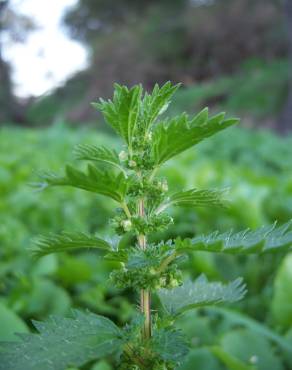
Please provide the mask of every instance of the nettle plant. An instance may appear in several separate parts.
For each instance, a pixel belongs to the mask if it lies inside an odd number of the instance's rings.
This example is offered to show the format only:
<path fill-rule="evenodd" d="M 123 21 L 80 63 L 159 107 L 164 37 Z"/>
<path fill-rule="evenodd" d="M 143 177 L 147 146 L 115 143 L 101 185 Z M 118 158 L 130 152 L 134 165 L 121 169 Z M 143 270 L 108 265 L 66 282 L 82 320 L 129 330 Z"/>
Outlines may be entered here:
<path fill-rule="evenodd" d="M 158 120 L 159 116 L 166 111 L 171 98 L 179 86 L 167 83 L 161 87 L 156 85 L 151 94 L 144 93 L 140 84 L 132 88 L 116 85 L 113 99 L 92 104 L 103 114 L 106 121 L 124 141 L 125 146 L 119 155 L 114 149 L 85 144 L 79 145 L 75 151 L 77 159 L 89 162 L 86 172 L 67 165 L 64 176 L 51 173 L 42 174 L 42 187 L 55 186 L 69 186 L 105 196 L 114 200 L 118 206 L 115 217 L 110 221 L 119 238 L 105 240 L 97 236 L 75 231 L 39 237 L 33 252 L 37 258 L 48 254 L 86 248 L 96 248 L 104 252 L 106 258 L 117 262 L 118 267 L 110 276 L 111 282 L 119 288 L 133 288 L 139 297 L 139 307 L 135 316 L 129 324 L 121 328 L 108 318 L 93 313 L 74 310 L 70 318 L 52 317 L 44 322 L 34 322 L 37 333 L 20 335 L 20 341 L 13 343 L 2 343 L 0 347 L 0 370 L 64 370 L 71 366 L 81 367 L 110 355 L 116 362 L 116 368 L 123 369 L 162 370 L 179 368 L 189 350 L 189 344 L 182 334 L 176 327 L 176 321 L 185 311 L 204 306 L 238 301 L 246 294 L 246 288 L 241 278 L 226 284 L 219 282 L 209 282 L 205 276 L 201 276 L 194 281 L 183 281 L 183 276 L 179 266 L 183 256 L 198 251 L 234 254 L 266 253 L 287 250 L 292 246 L 291 222 L 279 227 L 272 225 L 253 231 L 214 233 L 184 240 L 180 238 L 156 243 L 149 242 L 150 234 L 164 230 L 174 223 L 167 211 L 170 207 L 184 206 L 195 207 L 211 206 L 220 207 L 225 205 L 224 191 L 191 189 L 174 192 L 169 191 L 167 180 L 159 177 L 159 169 L 169 160 L 211 136 L 237 123 L 237 119 L 232 118 L 226 119 L 224 113 L 209 117 L 207 108 L 192 118 L 184 113 L 175 118 Z M 225 353 L 217 346 L 209 349 L 227 364 L 237 364 L 236 359 Z M 158 296 L 160 304 L 154 309 L 151 305 L 151 295 Z M 131 236 L 132 243 L 123 243 L 126 234 Z M 241 364 L 240 369 L 251 369 Z"/>

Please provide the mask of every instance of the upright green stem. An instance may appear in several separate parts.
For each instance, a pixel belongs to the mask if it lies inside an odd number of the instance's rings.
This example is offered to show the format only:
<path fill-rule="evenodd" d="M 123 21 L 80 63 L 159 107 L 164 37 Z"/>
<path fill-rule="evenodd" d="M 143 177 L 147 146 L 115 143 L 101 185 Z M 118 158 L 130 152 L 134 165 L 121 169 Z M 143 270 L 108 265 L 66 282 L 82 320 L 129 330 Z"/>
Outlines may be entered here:
<path fill-rule="evenodd" d="M 125 213 L 129 219 L 131 218 L 131 214 L 126 202 L 122 202 L 124 203 L 121 203 L 121 205 Z"/>
<path fill-rule="evenodd" d="M 150 292 L 151 291 L 142 289 L 140 293 L 140 306 L 141 312 L 145 314 L 145 319 L 143 328 L 143 332 L 142 332 L 144 339 L 149 339 L 151 336 L 151 299 Z M 146 237 L 145 235 L 141 234 L 138 237 L 138 243 L 140 248 L 144 250 L 145 250 L 147 246 Z M 140 199 L 138 203 L 138 212 L 140 217 L 145 217 L 144 199 Z"/>

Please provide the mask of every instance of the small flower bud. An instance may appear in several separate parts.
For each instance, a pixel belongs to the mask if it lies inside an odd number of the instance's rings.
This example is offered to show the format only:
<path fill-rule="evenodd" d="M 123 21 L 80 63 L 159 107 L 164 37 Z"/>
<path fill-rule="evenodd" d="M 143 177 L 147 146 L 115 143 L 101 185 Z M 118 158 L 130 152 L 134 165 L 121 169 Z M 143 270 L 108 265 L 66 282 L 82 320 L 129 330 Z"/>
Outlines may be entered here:
<path fill-rule="evenodd" d="M 163 180 L 162 182 L 162 186 L 161 187 L 162 191 L 167 192 L 168 190 L 168 184 L 166 180 Z"/>
<path fill-rule="evenodd" d="M 176 279 L 172 278 L 169 283 L 169 285 L 171 288 L 175 288 L 175 287 L 179 286 L 179 281 Z"/>
<path fill-rule="evenodd" d="M 157 184 L 159 189 L 164 192 L 167 192 L 168 190 L 168 184 L 166 180 L 165 179 L 163 180 L 158 182 L 158 184 Z"/>
<path fill-rule="evenodd" d="M 121 225 L 125 231 L 130 231 L 132 227 L 132 222 L 129 220 L 123 220 L 121 223 Z"/>
<path fill-rule="evenodd" d="M 252 364 L 257 364 L 258 362 L 258 357 L 255 355 L 254 355 L 250 357 L 249 362 Z"/>
<path fill-rule="evenodd" d="M 130 168 L 131 167 L 132 168 L 137 166 L 137 164 L 134 160 L 130 160 L 128 164 Z"/>
<path fill-rule="evenodd" d="M 151 142 L 152 138 L 152 132 L 148 132 L 145 137 L 145 138 L 147 142 Z"/>
<path fill-rule="evenodd" d="M 126 161 L 128 158 L 128 153 L 125 151 L 121 151 L 119 154 L 119 159 L 122 161 Z"/>

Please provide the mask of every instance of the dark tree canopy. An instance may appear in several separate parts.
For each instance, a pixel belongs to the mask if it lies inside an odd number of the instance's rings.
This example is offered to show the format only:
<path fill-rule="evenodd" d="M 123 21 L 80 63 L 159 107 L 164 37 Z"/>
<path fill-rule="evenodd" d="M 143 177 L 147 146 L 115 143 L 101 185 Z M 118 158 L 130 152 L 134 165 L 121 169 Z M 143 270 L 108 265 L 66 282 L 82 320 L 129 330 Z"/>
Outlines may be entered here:
<path fill-rule="evenodd" d="M 68 12 L 64 20 L 70 30 L 71 35 L 75 38 L 85 41 L 91 41 L 99 34 L 103 32 L 109 32 L 113 27 L 120 26 L 133 20 L 138 20 L 145 16 L 145 13 L 152 8 L 162 11 L 166 14 L 168 14 L 179 11 L 187 5 L 188 1 L 186 0 L 175 0 L 171 1 L 163 0 L 158 1 L 152 0 L 143 0 L 139 1 L 135 0 L 122 0 L 118 1 L 112 0 L 80 0 L 76 6 Z"/>
<path fill-rule="evenodd" d="M 284 26 L 281 0 L 214 0 L 210 1 L 192 0 L 156 0 L 120 0 L 80 0 L 76 6 L 68 12 L 64 20 L 71 36 L 86 43 L 91 51 L 91 67 L 84 76 L 91 86 L 85 88 L 82 102 L 69 113 L 74 121 L 88 119 L 91 111 L 85 107 L 97 96 L 110 94 L 114 82 L 130 85 L 141 82 L 150 89 L 156 82 L 162 83 L 168 80 L 175 82 L 181 81 L 187 86 L 198 82 L 237 72 L 245 61 L 252 59 L 271 60 L 287 55 L 287 44 Z"/>
<path fill-rule="evenodd" d="M 19 14 L 13 9 L 10 6 L 9 0 L 2 1 L 0 0 L 0 104 L 1 108 L 0 115 L 0 123 L 3 122 L 22 121 L 21 107 L 19 105 L 13 93 L 13 86 L 11 78 L 11 68 L 8 62 L 4 60 L 2 51 L 3 47 L 2 42 L 2 34 L 4 33 L 9 42 L 24 42 L 28 33 L 34 28 L 34 25 L 30 18 Z"/>

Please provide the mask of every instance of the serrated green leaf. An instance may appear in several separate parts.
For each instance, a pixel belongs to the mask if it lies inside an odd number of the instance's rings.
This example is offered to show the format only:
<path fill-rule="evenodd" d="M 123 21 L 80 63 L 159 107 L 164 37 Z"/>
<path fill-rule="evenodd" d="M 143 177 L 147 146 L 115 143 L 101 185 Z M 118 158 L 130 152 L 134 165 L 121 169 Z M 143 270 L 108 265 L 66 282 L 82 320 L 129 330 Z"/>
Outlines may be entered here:
<path fill-rule="evenodd" d="M 179 239 L 176 240 L 177 251 L 201 251 L 236 254 L 243 254 L 262 253 L 284 251 L 291 249 L 292 245 L 292 233 L 291 228 L 292 224 L 292 220 L 279 227 L 276 227 L 276 223 L 268 226 L 262 227 L 254 231 L 249 230 L 249 229 L 236 233 L 229 232 L 221 234 L 217 232 L 207 235 L 199 236 L 192 239 L 187 239 L 183 241 Z"/>
<path fill-rule="evenodd" d="M 116 175 L 115 173 L 107 171 L 103 171 L 90 164 L 89 163 L 87 174 L 69 165 L 66 166 L 65 176 L 60 176 L 53 173 L 46 173 L 40 176 L 45 181 L 41 185 L 42 187 L 53 186 L 70 186 L 81 189 L 100 194 L 111 198 L 120 203 L 122 203 L 126 193 L 128 184 L 125 175 L 121 172 Z"/>
<path fill-rule="evenodd" d="M 188 353 L 189 351 L 189 346 L 186 340 L 180 331 L 174 330 L 164 329 L 154 331 L 153 336 L 151 340 L 151 344 L 152 350 L 160 356 L 164 361 L 171 362 L 176 364 L 176 366 L 180 365 Z"/>
<path fill-rule="evenodd" d="M 74 318 L 51 317 L 48 321 L 42 322 L 33 322 L 39 334 L 20 334 L 21 342 L 10 342 L 0 343 L 0 370 L 21 370 L 25 369 L 34 370 L 63 370 L 70 366 L 78 367 L 83 365 L 90 361 L 101 358 L 120 351 L 123 343 L 121 331 L 113 322 L 106 318 L 89 312 L 85 313 L 78 311 L 74 311 Z"/>
<path fill-rule="evenodd" d="M 177 192 L 173 194 L 169 197 L 157 208 L 156 213 L 159 214 L 167 208 L 171 206 L 176 206 L 189 207 L 193 206 L 198 207 L 210 206 L 214 206 L 225 207 L 226 203 L 223 198 L 223 196 L 226 192 L 226 190 L 207 190 L 189 189 L 191 190 Z"/>
<path fill-rule="evenodd" d="M 170 81 L 161 86 L 160 88 L 158 84 L 155 85 L 153 90 L 151 94 L 145 93 L 142 103 L 142 110 L 143 128 L 146 132 L 150 126 L 155 122 L 156 118 L 166 110 L 169 104 L 171 98 L 180 86 L 179 84 L 173 86 Z"/>
<path fill-rule="evenodd" d="M 112 247 L 108 242 L 102 239 L 92 235 L 88 235 L 84 233 L 78 232 L 63 232 L 59 234 L 50 234 L 46 236 L 39 236 L 35 241 L 35 247 L 31 249 L 33 255 L 38 258 L 52 253 L 63 252 L 67 252 L 67 251 L 85 248 L 96 248 L 101 249 L 108 250 Z"/>
<path fill-rule="evenodd" d="M 128 258 L 128 251 L 123 249 L 122 250 L 114 251 L 112 251 L 106 254 L 104 258 L 110 261 L 120 262 L 124 263 L 127 262 Z"/>
<path fill-rule="evenodd" d="M 107 123 L 112 126 L 115 131 L 126 141 L 130 148 L 132 147 L 132 142 L 138 123 L 141 106 L 142 85 L 137 85 L 129 89 L 125 86 L 121 86 L 115 83 L 115 90 L 113 100 L 104 101 L 102 98 L 99 103 L 92 103 L 103 115 Z"/>
<path fill-rule="evenodd" d="M 171 290 L 167 289 L 161 289 L 158 294 L 163 306 L 168 313 L 172 315 L 176 315 L 190 309 L 198 307 L 226 302 L 235 302 L 243 298 L 246 292 L 246 287 L 241 277 L 225 285 L 220 282 L 209 282 L 205 276 L 201 275 L 195 282 L 188 280 L 183 285 Z"/>
<path fill-rule="evenodd" d="M 74 152 L 77 159 L 82 160 L 86 160 L 100 162 L 108 164 L 114 166 L 123 171 L 124 171 L 122 167 L 119 159 L 118 154 L 114 149 L 110 149 L 103 146 L 98 146 L 100 147 L 90 144 L 80 144 L 75 147 Z"/>
<path fill-rule="evenodd" d="M 239 119 L 224 119 L 225 115 L 224 113 L 219 114 L 211 118 L 208 118 L 208 109 L 206 108 L 197 115 L 191 120 L 185 113 L 168 121 L 159 123 L 153 133 L 153 141 L 152 154 L 155 164 L 159 165 L 165 162 L 175 156 L 197 144 L 206 138 L 211 136 L 224 129 L 237 123 Z"/>

